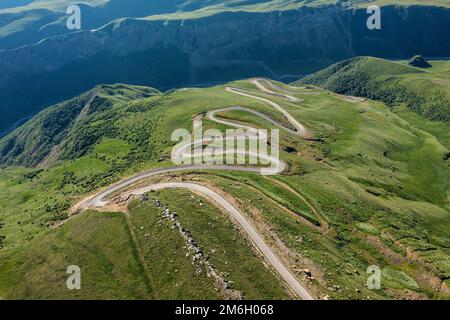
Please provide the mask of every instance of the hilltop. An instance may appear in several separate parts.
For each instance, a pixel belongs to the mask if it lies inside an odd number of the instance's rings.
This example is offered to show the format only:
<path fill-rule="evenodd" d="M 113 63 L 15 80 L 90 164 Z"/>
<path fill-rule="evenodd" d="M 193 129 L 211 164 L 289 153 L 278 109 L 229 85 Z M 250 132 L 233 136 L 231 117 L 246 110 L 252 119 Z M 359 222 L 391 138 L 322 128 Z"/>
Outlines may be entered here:
<path fill-rule="evenodd" d="M 302 79 L 295 85 L 316 85 L 338 93 L 380 100 L 392 107 L 402 104 L 431 120 L 450 121 L 450 63 L 442 61 L 431 62 L 432 68 L 423 69 L 410 66 L 405 62 L 397 62 L 369 57 L 357 57 L 335 64 L 323 70 Z"/>

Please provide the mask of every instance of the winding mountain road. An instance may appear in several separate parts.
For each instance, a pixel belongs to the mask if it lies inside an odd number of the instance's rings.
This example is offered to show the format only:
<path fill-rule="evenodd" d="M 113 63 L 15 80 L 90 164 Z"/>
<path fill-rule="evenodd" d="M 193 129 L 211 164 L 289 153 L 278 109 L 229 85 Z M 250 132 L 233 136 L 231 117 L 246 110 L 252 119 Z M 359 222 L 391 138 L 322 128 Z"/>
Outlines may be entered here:
<path fill-rule="evenodd" d="M 182 183 L 174 182 L 172 183 L 160 183 L 140 188 L 129 193 L 132 195 L 141 195 L 149 192 L 163 189 L 178 188 L 187 189 L 201 194 L 217 203 L 221 207 L 234 219 L 236 220 L 250 238 L 254 244 L 295 293 L 298 296 L 304 300 L 314 300 L 308 292 L 298 281 L 292 274 L 283 264 L 276 255 L 265 242 L 252 225 L 236 208 L 220 195 L 214 191 L 204 186 L 193 183 Z"/>
<path fill-rule="evenodd" d="M 284 115 L 287 120 L 295 127 L 296 131 L 301 138 L 309 138 L 311 135 L 309 131 L 300 123 L 287 111 L 283 107 L 277 103 L 268 99 L 261 97 L 253 95 L 245 90 L 231 87 L 227 87 L 226 90 L 237 94 L 259 100 L 265 102 Z M 297 98 L 286 94 L 281 94 L 277 92 L 272 91 L 268 89 L 262 85 L 259 79 L 251 80 L 252 83 L 257 84 L 257 88 L 264 88 L 264 90 L 260 89 L 261 91 L 278 96 L 283 97 L 291 102 L 297 102 L 301 101 Z"/>
<path fill-rule="evenodd" d="M 289 286 L 294 293 L 303 300 L 310 300 L 314 299 L 285 266 L 258 233 L 252 224 L 245 218 L 243 214 L 219 194 L 205 186 L 194 183 L 183 183 L 173 182 L 171 183 L 157 183 L 126 192 L 125 195 L 136 195 L 143 194 L 152 190 L 158 190 L 170 188 L 182 188 L 197 192 L 212 200 L 225 210 L 242 228 L 263 255 Z M 138 182 L 153 176 L 190 170 L 223 170 L 261 173 L 262 167 L 255 167 L 234 165 L 194 164 L 154 169 L 123 180 L 83 200 L 73 207 L 72 211 L 100 208 L 108 204 L 107 197 Z M 238 106 L 219 109 L 208 112 L 207 117 L 212 121 L 234 127 L 246 129 L 246 136 L 255 139 L 261 139 L 265 138 L 256 128 L 220 119 L 215 116 L 218 112 L 230 110 L 244 110 L 261 117 L 275 125 L 292 133 L 296 133 L 300 137 L 306 139 L 310 136 L 310 132 L 279 104 L 263 97 L 257 96 L 246 90 L 229 87 L 224 88 L 230 92 L 262 101 L 268 104 L 284 115 L 296 130 L 288 129 L 260 112 Z M 260 91 L 283 98 L 291 102 L 300 102 L 298 98 L 270 90 L 263 85 L 264 79 L 255 79 L 251 81 Z M 204 142 L 200 140 L 189 144 L 179 145 L 175 153 L 185 158 L 191 156 L 189 150 L 194 146 Z M 276 166 L 272 169 L 277 173 L 284 171 L 287 165 L 281 160 L 271 159 L 269 155 L 266 160 L 275 161 Z M 238 153 L 242 150 L 233 150 Z M 225 149 L 224 153 L 231 152 Z"/>

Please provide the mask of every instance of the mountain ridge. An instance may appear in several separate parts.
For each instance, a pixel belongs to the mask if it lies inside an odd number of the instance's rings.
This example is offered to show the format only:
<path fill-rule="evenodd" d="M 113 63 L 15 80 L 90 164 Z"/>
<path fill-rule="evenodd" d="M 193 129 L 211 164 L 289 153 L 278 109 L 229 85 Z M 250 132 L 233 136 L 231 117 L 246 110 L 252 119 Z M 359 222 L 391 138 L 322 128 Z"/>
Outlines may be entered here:
<path fill-rule="evenodd" d="M 45 109 L 19 128 L 15 130 L 0 140 L 0 162 L 10 165 L 34 166 L 47 167 L 60 159 L 75 159 L 85 154 L 98 140 L 100 136 L 94 127 L 84 127 L 85 122 L 104 121 L 109 121 L 110 125 L 109 130 L 113 130 L 112 119 L 114 112 L 111 108 L 114 103 L 123 103 L 134 100 L 147 98 L 161 93 L 157 90 L 152 88 L 116 84 L 114 85 L 100 85 L 77 97 Z M 107 112 L 97 119 L 97 114 Z"/>
<path fill-rule="evenodd" d="M 360 299 L 449 298 L 450 233 L 447 222 L 450 215 L 448 198 L 449 182 L 448 158 L 443 157 L 450 150 L 439 140 L 450 141 L 447 127 L 419 116 L 408 110 L 391 110 L 379 102 L 340 95 L 314 87 L 295 88 L 265 79 L 256 81 L 270 92 L 263 91 L 252 79 L 211 87 L 174 90 L 161 94 L 156 90 L 119 84 L 97 87 L 71 102 L 72 109 L 63 104 L 49 109 L 3 139 L 0 143 L 17 136 L 17 153 L 11 160 L 20 159 L 23 164 L 34 161 L 30 168 L 14 165 L 0 167 L 0 196 L 3 247 L 0 251 L 0 294 L 7 298 L 50 298 L 71 295 L 68 290 L 54 291 L 65 283 L 66 269 L 60 267 L 56 273 L 52 261 L 98 261 L 104 266 L 105 251 L 121 260 L 110 260 L 122 268 L 131 264 L 123 254 L 127 248 L 107 245 L 115 238 L 125 239 L 118 230 L 135 230 L 142 249 L 151 244 L 156 254 L 144 259 L 166 271 L 153 274 L 159 289 L 174 285 L 173 277 L 165 278 L 168 268 L 190 280 L 196 278 L 185 276 L 182 266 L 191 266 L 192 259 L 180 253 L 180 264 L 168 263 L 180 250 L 166 248 L 175 238 L 166 235 L 156 239 L 151 238 L 160 228 L 158 211 L 136 213 L 135 208 L 155 208 L 155 197 L 159 197 L 161 208 L 167 206 L 179 213 L 198 212 L 189 230 L 202 220 L 200 227 L 206 235 L 218 239 L 213 249 L 218 253 L 223 242 L 230 243 L 233 249 L 235 235 L 217 228 L 217 220 L 203 213 L 212 211 L 208 199 L 200 201 L 197 194 L 167 189 L 165 201 L 156 192 L 139 198 L 128 207 L 120 197 L 113 197 L 114 211 L 130 210 L 130 218 L 143 217 L 135 224 L 104 227 L 112 232 L 98 232 L 98 220 L 111 221 L 99 212 L 83 212 L 68 220 L 71 206 L 116 184 L 164 168 L 173 168 L 171 153 L 176 142 L 171 141 L 171 133 L 178 128 L 191 128 L 193 118 L 215 110 L 224 110 L 217 117 L 260 128 L 273 128 L 270 118 L 281 124 L 287 119 L 267 101 L 276 102 L 321 141 L 304 140 L 290 130 L 280 129 L 280 158 L 290 165 L 283 174 L 266 178 L 254 172 L 196 169 L 158 175 L 138 182 L 134 186 L 170 181 L 191 181 L 219 190 L 236 201 L 254 223 L 260 223 L 286 246 L 278 252 L 289 250 L 300 260 L 292 260 L 293 274 L 304 280 L 299 268 L 308 267 L 309 273 L 320 281 L 305 280 L 307 285 L 319 298 Z M 112 290 L 104 272 L 112 264 L 106 264 L 106 268 L 85 271 L 93 278 L 91 290 L 80 290 L 75 298 L 115 298 L 121 291 Z M 379 265 L 383 275 L 383 288 L 375 291 L 365 287 L 367 266 Z M 60 250 L 56 259 L 54 250 L 72 229 L 70 243 L 76 244 L 69 251 Z M 141 278 L 126 267 L 119 275 L 138 283 Z M 320 219 L 320 229 L 307 224 L 298 217 Z M 235 280 L 238 271 L 226 269 L 237 289 L 244 288 Z M 227 91 L 231 87 L 250 93 L 257 99 Z M 223 130 L 229 127 L 204 121 L 206 126 Z M 192 296 L 184 291 L 168 290 L 183 298 Z M 231 106 L 243 106 L 258 113 L 226 108 Z M 233 265 L 228 257 L 222 266 L 241 267 L 241 262 Z M 22 274 L 33 274 L 33 287 L 26 279 Z M 46 157 L 58 144 L 57 157 Z M 63 111 L 70 113 L 66 121 L 60 116 Z M 154 220 L 153 227 L 145 223 L 150 216 Z M 249 284 L 258 284 L 253 273 Z M 237 233 L 231 220 L 224 220 Z M 244 248 L 246 253 L 254 258 L 253 251 Z M 220 221 L 226 217 L 219 210 Z M 223 241 L 225 233 L 231 242 Z M 44 149 L 46 155 L 35 152 Z M 441 63 L 441 71 L 448 69 Z M 192 216 L 180 214 L 180 218 Z"/>
<path fill-rule="evenodd" d="M 450 42 L 446 34 L 432 31 L 450 24 L 450 9 L 419 6 L 385 8 L 383 30 L 371 31 L 366 28 L 367 13 L 361 9 L 350 10 L 335 6 L 326 6 L 321 8 L 305 8 L 290 11 L 263 13 L 223 13 L 195 20 L 152 21 L 141 19 L 123 19 L 107 25 L 97 31 L 82 31 L 49 39 L 38 44 L 0 53 L 0 68 L 5 70 L 0 76 L 0 129 L 4 129 L 25 116 L 39 111 L 42 107 L 77 95 L 100 83 L 111 83 L 120 82 L 162 88 L 170 88 L 201 83 L 219 83 L 255 76 L 271 77 L 288 73 L 303 74 L 313 72 L 334 62 L 357 55 L 386 56 L 390 58 L 407 58 L 419 53 L 425 56 L 442 56 L 450 52 Z M 411 47 L 411 43 L 420 43 L 419 47 Z M 379 46 L 380 41 L 384 41 L 387 45 Z M 94 67 L 98 72 L 91 74 Z M 414 30 L 409 27 L 416 24 Z"/>
<path fill-rule="evenodd" d="M 424 69 L 411 66 L 406 63 L 393 62 L 371 57 L 358 57 L 340 62 L 296 82 L 297 85 L 316 85 L 337 93 L 369 98 L 382 101 L 391 107 L 404 103 L 412 110 L 432 120 L 450 122 L 450 96 L 448 88 L 450 87 L 450 74 L 445 72 L 445 66 L 442 70 Z"/>

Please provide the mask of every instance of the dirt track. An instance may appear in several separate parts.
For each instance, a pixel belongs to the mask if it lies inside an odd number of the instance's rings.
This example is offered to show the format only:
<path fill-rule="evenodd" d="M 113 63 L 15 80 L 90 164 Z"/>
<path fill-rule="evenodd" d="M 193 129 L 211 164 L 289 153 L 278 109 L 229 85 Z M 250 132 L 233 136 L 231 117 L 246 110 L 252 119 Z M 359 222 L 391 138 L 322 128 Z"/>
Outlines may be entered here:
<path fill-rule="evenodd" d="M 252 225 L 235 207 L 214 191 L 204 186 L 194 183 L 168 183 L 154 184 L 127 192 L 127 194 L 141 194 L 153 190 L 158 190 L 168 188 L 183 188 L 198 192 L 204 195 L 215 202 L 229 213 L 239 224 L 268 261 L 275 269 L 298 297 L 305 300 L 312 300 L 313 298 L 308 292 L 282 263 L 274 252 L 270 248 Z M 215 170 L 238 171 L 261 173 L 261 167 L 253 167 L 233 165 L 214 165 L 201 164 L 197 165 L 183 165 L 166 168 L 162 168 L 151 170 L 123 180 L 83 200 L 74 207 L 73 210 L 98 209 L 108 204 L 107 197 L 117 192 L 138 182 L 153 176 L 176 172 L 191 170 Z M 265 98 L 253 95 L 249 91 L 228 87 L 225 89 L 230 92 L 262 101 L 268 104 L 283 114 L 286 118 L 296 130 L 295 131 L 284 127 L 261 113 L 252 110 L 251 113 L 260 116 L 274 124 L 293 133 L 298 134 L 300 138 L 306 138 L 310 137 L 309 131 L 281 106 L 277 103 Z M 280 97 L 292 102 L 301 101 L 293 96 L 272 91 L 267 88 L 261 83 L 266 80 L 258 79 L 250 80 L 260 91 Z M 240 128 L 244 128 L 252 132 L 255 128 L 223 120 L 220 120 L 215 117 L 215 113 L 221 111 L 226 111 L 223 109 L 208 112 L 208 117 L 213 121 Z M 273 170 L 277 173 L 284 171 L 286 164 L 281 160 L 276 161 L 276 166 Z M 192 145 L 182 145 L 177 152 L 184 157 L 186 150 L 192 146 Z M 255 139 L 261 139 L 262 137 L 255 133 Z M 202 143 L 202 141 L 194 141 L 193 144 Z M 233 107 L 237 108 L 246 109 L 241 107 Z"/>

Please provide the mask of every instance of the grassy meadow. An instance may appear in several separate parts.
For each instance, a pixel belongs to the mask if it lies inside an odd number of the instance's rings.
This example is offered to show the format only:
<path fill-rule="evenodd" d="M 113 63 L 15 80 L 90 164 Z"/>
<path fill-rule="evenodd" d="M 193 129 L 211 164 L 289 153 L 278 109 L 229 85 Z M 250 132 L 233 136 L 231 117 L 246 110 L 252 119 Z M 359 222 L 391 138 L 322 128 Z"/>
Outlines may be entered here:
<path fill-rule="evenodd" d="M 448 158 L 450 137 L 445 122 L 428 120 L 404 106 L 390 108 L 381 102 L 350 98 L 317 88 L 291 88 L 278 84 L 303 101 L 296 103 L 288 102 L 279 97 L 256 93 L 279 103 L 322 141 L 304 141 L 281 129 L 281 156 L 290 166 L 286 173 L 272 177 L 263 177 L 252 173 L 211 171 L 187 172 L 165 178 L 198 181 L 215 187 L 231 197 L 306 286 L 319 298 L 342 299 L 369 299 L 450 298 L 447 289 L 450 266 L 449 191 L 450 172 Z M 60 147 L 77 143 L 85 146 L 84 153 L 55 152 L 51 160 L 42 165 L 42 159 L 29 168 L 15 164 L 0 168 L 1 208 L 0 217 L 2 241 L 0 252 L 0 298 L 19 298 L 219 298 L 214 285 L 203 273 L 196 274 L 190 259 L 184 255 L 182 239 L 174 229 L 159 220 L 156 207 L 138 202 L 129 205 L 130 219 L 122 213 L 83 213 L 55 230 L 52 226 L 67 218 L 67 209 L 82 196 L 132 174 L 156 167 L 170 166 L 171 132 L 177 128 L 190 129 L 193 117 L 211 110 L 238 105 L 257 110 L 284 124 L 285 120 L 265 103 L 227 92 L 222 85 L 210 88 L 177 90 L 126 99 L 129 91 L 118 92 L 113 86 L 108 94 L 102 93 L 102 103 L 79 122 L 72 120 L 58 140 Z M 245 292 L 244 298 L 290 298 L 279 281 L 229 219 L 205 199 L 181 190 L 166 190 L 150 197 L 157 197 L 172 210 L 179 212 L 180 220 L 207 252 L 216 251 L 208 257 L 233 283 L 235 289 Z M 69 263 L 96 267 L 96 272 L 87 271 L 86 290 L 65 292 L 65 269 Z M 273 126 L 254 115 L 239 110 L 218 115 L 261 127 Z M 382 290 L 368 290 L 365 286 L 369 265 L 378 265 L 383 271 Z M 228 85 L 257 90 L 247 81 L 238 81 Z M 19 140 L 34 136 L 22 127 L 16 134 Z M 436 70 L 445 76 L 447 67 L 443 64 L 432 64 Z M 225 128 L 205 120 L 204 127 Z M 36 140 L 52 149 L 52 142 Z M 308 269 L 313 277 L 306 277 L 304 269 Z M 96 140 L 87 134 L 96 131 Z M 46 288 L 46 279 L 52 284 Z M 90 279 L 100 279 L 94 284 Z"/>

